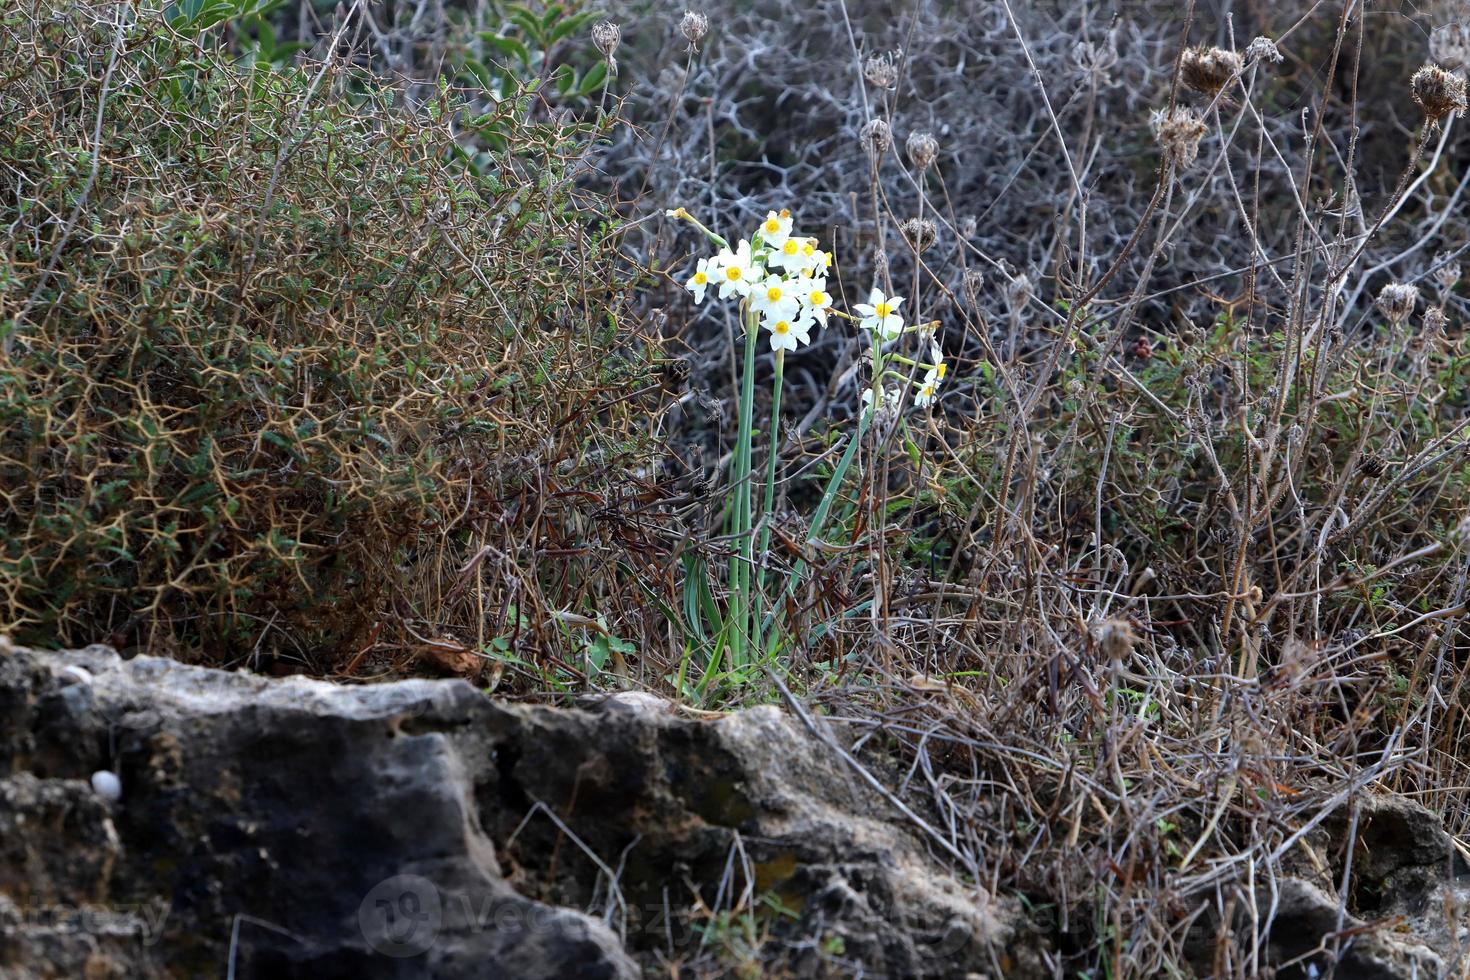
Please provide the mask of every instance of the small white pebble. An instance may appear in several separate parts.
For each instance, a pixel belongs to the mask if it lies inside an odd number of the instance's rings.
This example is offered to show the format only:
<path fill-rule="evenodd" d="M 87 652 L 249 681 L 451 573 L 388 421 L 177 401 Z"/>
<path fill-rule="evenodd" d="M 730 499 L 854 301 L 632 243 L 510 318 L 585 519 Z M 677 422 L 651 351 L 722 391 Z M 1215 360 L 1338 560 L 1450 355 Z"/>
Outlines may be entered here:
<path fill-rule="evenodd" d="M 115 802 L 121 798 L 122 788 L 119 777 L 113 772 L 106 770 L 99 770 L 91 775 L 91 785 L 98 796 L 109 802 Z"/>

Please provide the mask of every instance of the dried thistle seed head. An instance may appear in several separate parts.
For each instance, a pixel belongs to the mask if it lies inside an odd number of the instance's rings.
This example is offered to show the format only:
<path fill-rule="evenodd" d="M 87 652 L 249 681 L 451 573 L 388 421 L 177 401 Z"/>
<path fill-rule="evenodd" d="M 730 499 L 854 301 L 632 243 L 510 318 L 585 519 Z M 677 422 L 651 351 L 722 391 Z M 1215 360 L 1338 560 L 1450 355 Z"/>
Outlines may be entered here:
<path fill-rule="evenodd" d="M 1362 457 L 1359 464 L 1359 471 L 1365 476 L 1371 479 L 1381 478 L 1388 469 L 1388 460 L 1381 453 L 1371 452 Z"/>
<path fill-rule="evenodd" d="M 934 163 L 937 156 L 938 146 L 937 141 L 931 133 L 915 131 L 909 134 L 906 143 L 906 148 L 910 161 L 920 173 L 924 172 Z"/>
<path fill-rule="evenodd" d="M 898 75 L 896 61 L 892 53 L 870 55 L 863 63 L 863 69 L 864 77 L 870 85 L 883 90 L 893 89 L 897 83 Z"/>
<path fill-rule="evenodd" d="M 1264 36 L 1257 36 L 1246 49 L 1245 55 L 1247 60 L 1258 63 L 1263 62 L 1275 64 L 1281 62 L 1283 57 L 1273 40 Z"/>
<path fill-rule="evenodd" d="M 904 238 L 912 248 L 919 252 L 925 251 L 937 241 L 937 227 L 931 219 L 909 218 L 900 225 L 900 230 Z"/>
<path fill-rule="evenodd" d="M 1433 260 L 1435 282 L 1444 290 L 1450 290 L 1459 282 L 1463 271 L 1462 267 L 1459 263 L 1452 260 L 1451 252 L 1439 252 Z"/>
<path fill-rule="evenodd" d="M 690 50 L 696 48 L 701 40 L 708 34 L 709 26 L 708 18 L 702 13 L 691 11 L 685 11 L 679 25 L 680 32 L 688 40 Z"/>
<path fill-rule="evenodd" d="M 1425 313 L 1422 320 L 1424 332 L 1432 338 L 1437 339 L 1441 338 L 1448 324 L 1448 318 L 1440 307 L 1431 307 Z"/>
<path fill-rule="evenodd" d="M 1181 57 L 1180 67 L 1181 79 L 1186 86 L 1192 90 L 1213 98 L 1243 69 L 1242 57 L 1236 52 L 1217 47 L 1201 45 L 1186 50 Z"/>
<path fill-rule="evenodd" d="M 1171 111 L 1156 110 L 1150 120 L 1157 140 L 1163 149 L 1166 161 L 1176 169 L 1182 171 L 1192 165 L 1198 156 L 1199 144 L 1207 129 L 1192 108 L 1184 106 L 1177 106 Z"/>
<path fill-rule="evenodd" d="M 1377 304 L 1392 325 L 1397 326 L 1403 322 L 1414 312 L 1419 296 L 1418 286 L 1404 283 L 1390 283 L 1381 290 L 1376 299 Z"/>
<path fill-rule="evenodd" d="M 1466 90 L 1466 81 L 1463 76 L 1447 71 L 1436 64 L 1426 64 L 1415 73 L 1411 80 L 1413 98 L 1423 111 L 1429 122 L 1437 123 L 1446 115 L 1455 111 L 1463 112 L 1467 109 Z"/>
<path fill-rule="evenodd" d="M 876 118 L 869 121 L 863 128 L 861 132 L 861 141 L 866 151 L 875 163 L 892 147 L 892 135 L 888 124 L 882 119 Z"/>

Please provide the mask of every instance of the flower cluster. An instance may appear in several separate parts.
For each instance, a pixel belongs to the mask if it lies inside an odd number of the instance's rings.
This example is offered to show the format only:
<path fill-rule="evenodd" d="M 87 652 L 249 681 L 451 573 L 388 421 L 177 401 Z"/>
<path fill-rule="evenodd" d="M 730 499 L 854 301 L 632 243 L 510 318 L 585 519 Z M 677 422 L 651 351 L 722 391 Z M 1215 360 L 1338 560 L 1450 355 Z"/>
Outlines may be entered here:
<path fill-rule="evenodd" d="M 825 328 L 832 303 L 826 280 L 833 256 L 817 247 L 817 239 L 794 234 L 790 212 L 784 210 L 779 213 L 772 211 L 750 239 L 738 241 L 733 249 L 727 246 L 712 257 L 701 259 L 685 285 L 693 295 L 696 304 L 702 303 L 707 289 L 717 286 L 719 297 L 744 299 L 759 316 L 760 326 L 769 331 L 772 350 L 794 350 L 810 341 L 810 331 L 817 323 Z"/>
<path fill-rule="evenodd" d="M 817 239 L 796 233 L 790 211 L 770 212 L 751 236 L 729 245 L 681 208 L 666 213 L 697 225 L 718 247 L 718 254 L 700 259 L 684 285 L 698 306 L 713 289 L 721 299 L 739 299 L 753 322 L 768 332 L 772 351 L 796 350 L 811 342 L 812 327 L 827 327 L 830 315 L 852 320 L 869 333 L 873 341 L 875 374 L 873 389 L 865 394 L 865 404 L 872 406 L 876 391 L 880 406 L 896 407 L 900 390 L 887 387 L 892 378 L 915 386 L 915 405 L 925 407 L 935 400 L 948 368 L 930 325 L 908 326 L 899 311 L 904 298 L 887 295 L 875 286 L 865 302 L 854 305 L 854 315 L 834 309 L 827 283 L 834 257 L 820 248 Z M 918 362 L 894 353 L 883 353 L 883 345 L 913 331 L 928 334 L 931 363 Z M 895 370 L 897 364 L 907 365 L 912 371 Z"/>

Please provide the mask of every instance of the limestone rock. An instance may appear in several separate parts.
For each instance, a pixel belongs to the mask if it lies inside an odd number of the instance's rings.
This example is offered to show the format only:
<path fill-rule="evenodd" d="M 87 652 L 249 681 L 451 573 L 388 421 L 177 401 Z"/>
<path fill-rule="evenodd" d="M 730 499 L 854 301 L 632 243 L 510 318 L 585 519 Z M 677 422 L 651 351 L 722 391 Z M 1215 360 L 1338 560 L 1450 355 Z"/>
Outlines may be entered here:
<path fill-rule="evenodd" d="M 299 678 L 269 679 L 94 649 L 62 653 L 0 652 L 0 977 L 222 975 L 232 963 L 237 977 L 624 978 L 721 953 L 727 962 L 748 955 L 796 976 L 1037 976 L 1041 959 L 1017 906 L 960 883 L 883 799 L 861 785 L 830 751 L 775 708 L 692 718 L 651 696 L 618 695 L 574 709 L 496 703 L 463 681 L 409 681 L 353 688 Z M 98 769 L 118 774 L 122 797 L 108 802 L 87 783 Z"/>

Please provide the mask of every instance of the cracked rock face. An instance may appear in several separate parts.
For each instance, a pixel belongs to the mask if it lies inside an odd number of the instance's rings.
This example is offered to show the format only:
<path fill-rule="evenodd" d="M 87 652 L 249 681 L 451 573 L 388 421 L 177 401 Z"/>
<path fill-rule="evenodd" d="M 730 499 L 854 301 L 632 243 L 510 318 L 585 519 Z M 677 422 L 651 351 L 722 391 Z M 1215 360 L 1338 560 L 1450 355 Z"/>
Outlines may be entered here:
<path fill-rule="evenodd" d="M 854 780 L 837 757 L 774 708 L 707 719 L 685 718 L 654 697 L 622 694 L 580 710 L 497 704 L 462 681 L 408 681 L 363 687 L 227 673 L 92 648 L 68 653 L 0 652 L 0 975 L 7 978 L 221 976 L 231 964 L 237 977 L 625 978 L 690 960 L 696 953 L 757 933 L 785 971 L 798 976 L 1038 976 L 1042 958 L 1016 906 L 956 882 L 887 803 Z M 122 796 L 108 801 L 89 781 L 99 769 L 117 773 Z"/>

